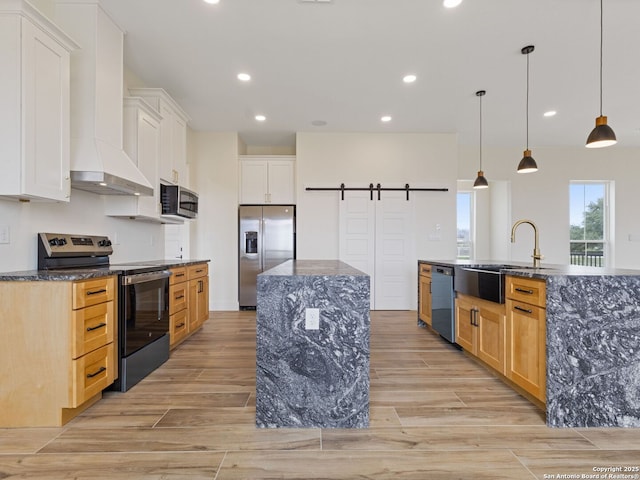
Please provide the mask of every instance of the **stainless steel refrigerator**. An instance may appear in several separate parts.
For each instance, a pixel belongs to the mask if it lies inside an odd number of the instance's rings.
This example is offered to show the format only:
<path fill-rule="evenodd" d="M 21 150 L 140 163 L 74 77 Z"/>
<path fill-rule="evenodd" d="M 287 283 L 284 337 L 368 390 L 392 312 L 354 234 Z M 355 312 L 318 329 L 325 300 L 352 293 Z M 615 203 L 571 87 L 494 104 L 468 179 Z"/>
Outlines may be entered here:
<path fill-rule="evenodd" d="M 241 205 L 239 209 L 239 305 L 241 309 L 252 309 L 256 307 L 256 287 L 257 275 L 286 261 L 295 258 L 295 206 L 291 205 Z"/>

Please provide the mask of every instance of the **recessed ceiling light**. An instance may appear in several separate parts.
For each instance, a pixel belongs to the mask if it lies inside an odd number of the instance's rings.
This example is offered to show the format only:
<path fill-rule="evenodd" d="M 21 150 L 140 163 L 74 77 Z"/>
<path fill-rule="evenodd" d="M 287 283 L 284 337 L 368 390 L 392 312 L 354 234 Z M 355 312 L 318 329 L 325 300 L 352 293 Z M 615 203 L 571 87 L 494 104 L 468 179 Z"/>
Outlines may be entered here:
<path fill-rule="evenodd" d="M 320 127 L 322 126 L 326 126 L 327 124 L 327 122 L 323 120 L 315 120 L 310 123 L 314 126 Z"/>
<path fill-rule="evenodd" d="M 545 117 L 551 117 L 556 115 L 557 113 L 557 111 L 553 110 L 551 110 L 546 112 L 542 115 Z"/>
<path fill-rule="evenodd" d="M 245 82 L 246 82 L 251 80 L 251 76 L 249 74 L 245 73 L 239 73 L 237 76 L 238 80 Z"/>
<path fill-rule="evenodd" d="M 403 77 L 403 82 L 406 83 L 412 83 L 416 81 L 417 80 L 417 76 L 413 74 L 408 74 Z"/>
<path fill-rule="evenodd" d="M 266 120 L 266 116 L 259 114 L 254 117 L 256 121 L 261 122 L 267 121 Z"/>
<path fill-rule="evenodd" d="M 387 115 L 386 116 L 382 116 L 380 120 L 383 122 L 390 122 L 392 119 L 392 117 Z"/>
<path fill-rule="evenodd" d="M 212 4 L 218 4 L 219 2 L 219 0 L 204 0 L 205 3 Z"/>
<path fill-rule="evenodd" d="M 462 3 L 462 0 L 443 0 L 443 6 L 447 8 L 452 8 L 456 7 Z"/>

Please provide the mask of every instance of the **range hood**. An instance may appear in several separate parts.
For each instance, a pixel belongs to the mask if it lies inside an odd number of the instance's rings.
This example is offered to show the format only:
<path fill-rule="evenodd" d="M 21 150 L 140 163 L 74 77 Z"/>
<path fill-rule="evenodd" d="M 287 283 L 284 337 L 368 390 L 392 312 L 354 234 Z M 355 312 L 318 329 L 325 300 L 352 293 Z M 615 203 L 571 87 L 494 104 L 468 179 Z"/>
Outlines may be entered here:
<path fill-rule="evenodd" d="M 55 8 L 55 22 L 82 47 L 71 55 L 71 187 L 103 195 L 153 195 L 153 187 L 123 150 L 123 33 L 104 11 L 97 0 L 57 0 Z"/>

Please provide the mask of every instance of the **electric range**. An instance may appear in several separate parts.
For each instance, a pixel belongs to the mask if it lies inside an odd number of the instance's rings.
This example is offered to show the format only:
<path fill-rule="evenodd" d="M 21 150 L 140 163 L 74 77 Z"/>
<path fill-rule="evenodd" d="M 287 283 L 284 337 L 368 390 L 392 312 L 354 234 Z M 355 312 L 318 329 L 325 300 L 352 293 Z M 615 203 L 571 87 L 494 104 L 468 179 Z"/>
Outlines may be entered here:
<path fill-rule="evenodd" d="M 118 275 L 118 378 L 111 389 L 125 392 L 166 361 L 169 357 L 169 277 L 172 273 L 164 267 L 141 262 L 132 262 L 128 264 L 110 264 L 109 257 L 113 252 L 112 242 L 105 236 L 46 233 L 38 233 L 38 270 L 85 270 L 108 271 Z"/>

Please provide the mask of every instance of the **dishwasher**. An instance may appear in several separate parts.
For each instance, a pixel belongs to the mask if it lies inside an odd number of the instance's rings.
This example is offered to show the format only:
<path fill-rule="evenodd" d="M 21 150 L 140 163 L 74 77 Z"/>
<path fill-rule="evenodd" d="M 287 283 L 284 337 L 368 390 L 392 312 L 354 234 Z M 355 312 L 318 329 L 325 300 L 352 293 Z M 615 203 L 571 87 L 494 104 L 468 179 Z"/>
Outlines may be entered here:
<path fill-rule="evenodd" d="M 432 268 L 432 286 L 431 291 L 432 297 L 431 301 L 432 311 L 432 328 L 444 338 L 450 342 L 455 344 L 455 330 L 454 287 L 453 283 L 454 279 L 454 268 L 450 267 L 434 265 Z"/>

